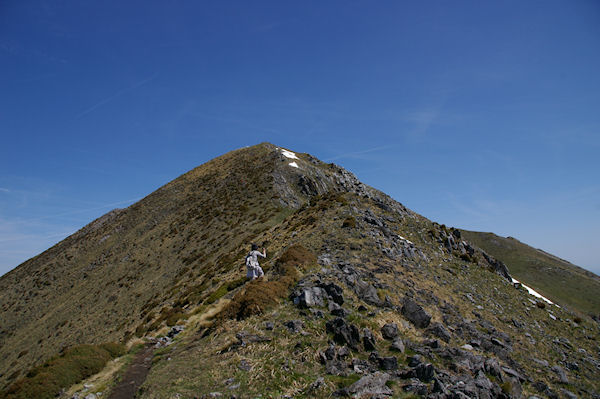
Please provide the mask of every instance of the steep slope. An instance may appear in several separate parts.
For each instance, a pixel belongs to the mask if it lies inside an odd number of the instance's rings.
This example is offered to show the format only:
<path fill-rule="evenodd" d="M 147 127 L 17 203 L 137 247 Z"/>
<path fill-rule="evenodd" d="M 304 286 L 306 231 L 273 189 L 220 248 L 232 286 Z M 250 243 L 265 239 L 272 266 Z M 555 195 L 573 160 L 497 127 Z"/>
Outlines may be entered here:
<path fill-rule="evenodd" d="M 1 383 L 5 385 L 24 375 L 27 369 L 58 353 L 62 347 L 79 343 L 126 342 L 134 335 L 150 340 L 164 336 L 175 323 L 185 325 L 172 344 L 157 350 L 141 395 L 148 398 L 195 397 L 218 393 L 243 397 L 329 397 L 332 393 L 355 394 L 370 378 L 371 394 L 402 397 L 405 391 L 435 397 L 519 397 L 521 393 L 551 396 L 563 390 L 591 397 L 598 389 L 598 325 L 586 318 L 580 319 L 565 309 L 539 304 L 524 291 L 514 288 L 505 265 L 464 240 L 459 231 L 428 221 L 382 193 L 359 182 L 352 174 L 335 165 L 323 163 L 308 154 L 296 154 L 266 143 L 226 154 L 178 178 L 127 209 L 113 211 L 0 279 L 0 356 Z M 252 283 L 245 282 L 243 260 L 251 241 L 267 247 L 266 278 Z"/>
<path fill-rule="evenodd" d="M 504 238 L 492 233 L 477 232 L 461 230 L 465 238 L 506 264 L 517 280 L 525 282 L 550 299 L 586 314 L 590 314 L 600 317 L 600 277 L 593 273 L 543 251 L 529 246 L 511 237 Z"/>

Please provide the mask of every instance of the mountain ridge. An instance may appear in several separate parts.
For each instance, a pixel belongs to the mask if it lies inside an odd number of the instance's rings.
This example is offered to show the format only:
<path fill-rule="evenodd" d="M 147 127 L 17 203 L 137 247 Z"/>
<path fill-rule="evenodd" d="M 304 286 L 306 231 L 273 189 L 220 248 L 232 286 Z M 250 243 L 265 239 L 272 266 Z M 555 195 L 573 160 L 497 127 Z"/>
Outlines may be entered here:
<path fill-rule="evenodd" d="M 142 397 L 190 397 L 228 389 L 222 381 L 234 378 L 239 395 L 326 397 L 338 389 L 350 394 L 355 381 L 386 375 L 393 395 L 415 392 L 419 395 L 465 394 L 467 388 L 492 397 L 518 397 L 524 392 L 555 392 L 564 389 L 591 394 L 597 387 L 590 377 L 599 363 L 590 342 L 582 341 L 586 352 L 567 351 L 543 336 L 570 337 L 574 343 L 586 336 L 598 338 L 598 325 L 559 308 L 543 307 L 511 285 L 507 266 L 463 239 L 461 231 L 429 221 L 381 192 L 361 183 L 354 175 L 336 165 L 324 163 L 308 154 L 294 153 L 268 143 L 229 152 L 186 173 L 126 209 L 112 211 L 0 279 L 0 356 L 0 384 L 6 385 L 26 376 L 26 369 L 60 352 L 60 348 L 77 344 L 98 344 L 112 340 L 131 343 L 162 338 L 177 323 L 186 325 L 173 344 L 159 349 L 141 393 Z M 239 320 L 227 316 L 228 303 L 243 304 L 252 287 L 263 287 L 265 293 L 289 275 L 289 287 L 279 291 Z M 251 241 L 268 247 L 269 257 L 263 264 L 266 274 L 264 282 L 246 283 L 241 262 Z M 388 348 L 382 330 L 386 324 L 395 324 L 403 351 L 398 353 Z M 528 353 L 534 349 L 552 366 L 534 373 Z M 339 339 L 335 324 L 358 332 L 360 343 Z M 318 261 L 284 261 L 295 246 Z M 293 359 L 297 378 L 273 377 L 289 361 Z M 569 385 L 556 381 L 554 366 L 568 369 Z M 335 342 L 333 360 L 324 353 L 332 334 Z M 569 369 L 563 357 L 577 359 L 578 370 Z M 417 355 L 426 360 L 410 366 L 411 358 Z M 269 341 L 248 341 L 247 336 L 263 337 Z M 352 347 L 342 359 L 338 352 L 347 346 Z M 482 361 L 493 366 L 474 367 Z M 321 299 L 307 303 L 306 296 Z M 239 365 L 241 356 L 250 366 Z M 263 385 L 251 384 L 262 377 Z M 293 341 L 300 347 L 287 348 Z"/>
<path fill-rule="evenodd" d="M 467 239 L 486 251 L 496 258 L 505 262 L 517 279 L 527 282 L 553 301 L 569 306 L 578 311 L 600 318 L 600 298 L 597 294 L 600 290 L 600 277 L 592 272 L 540 249 L 531 247 L 512 237 L 501 237 L 493 233 L 477 232 L 461 230 Z"/>

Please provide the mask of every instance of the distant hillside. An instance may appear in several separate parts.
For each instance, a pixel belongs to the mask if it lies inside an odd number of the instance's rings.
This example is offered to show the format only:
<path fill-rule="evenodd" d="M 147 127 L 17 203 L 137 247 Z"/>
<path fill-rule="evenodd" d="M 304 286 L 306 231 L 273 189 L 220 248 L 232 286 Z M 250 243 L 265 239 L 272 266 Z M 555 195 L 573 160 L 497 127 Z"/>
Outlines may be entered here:
<path fill-rule="evenodd" d="M 543 295 L 557 303 L 571 307 L 583 313 L 599 315 L 600 311 L 600 277 L 591 272 L 539 249 L 533 248 L 511 237 L 505 238 L 492 233 L 478 232 L 462 230 L 463 236 L 470 241 L 507 265 L 511 274 L 518 280 L 534 288 Z"/>

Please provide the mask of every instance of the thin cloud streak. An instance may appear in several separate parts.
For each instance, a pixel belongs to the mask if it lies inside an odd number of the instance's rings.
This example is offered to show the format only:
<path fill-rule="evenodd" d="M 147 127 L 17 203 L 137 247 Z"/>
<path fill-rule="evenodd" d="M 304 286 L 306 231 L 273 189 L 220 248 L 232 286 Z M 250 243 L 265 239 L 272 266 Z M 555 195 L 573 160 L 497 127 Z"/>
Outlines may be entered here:
<path fill-rule="evenodd" d="M 385 145 L 387 146 L 381 146 L 361 151 L 351 152 L 346 153 L 342 154 L 329 158 L 325 159 L 326 162 L 328 162 L 345 158 L 351 158 L 368 153 L 385 150 L 388 149 L 393 148 L 393 146 Z"/>
<path fill-rule="evenodd" d="M 21 224 L 35 222 L 47 219 L 55 218 L 65 216 L 99 210 L 111 207 L 128 203 L 132 203 L 137 201 L 141 199 L 141 197 L 136 198 L 108 204 L 92 208 L 80 209 L 66 212 L 58 214 L 44 216 L 36 218 L 31 219 L 19 220 L 12 223 L 16 223 L 14 224 L 23 223 Z"/>
<path fill-rule="evenodd" d="M 15 237 L 0 239 L 0 243 L 8 242 L 21 241 L 36 241 L 43 240 L 60 237 L 66 237 L 76 232 L 78 230 L 70 230 L 70 231 L 59 233 L 54 233 L 50 235 L 43 236 L 33 235 L 24 235 L 19 237 Z M 25 251 L 20 251 L 23 253 L 28 253 Z"/>
<path fill-rule="evenodd" d="M 115 94 L 104 99 L 88 108 L 75 116 L 74 119 L 78 119 L 92 112 L 98 108 L 108 103 L 124 94 L 134 90 L 152 81 L 157 78 L 159 74 L 155 73 L 154 75 L 135 84 L 134 85 L 119 91 Z"/>

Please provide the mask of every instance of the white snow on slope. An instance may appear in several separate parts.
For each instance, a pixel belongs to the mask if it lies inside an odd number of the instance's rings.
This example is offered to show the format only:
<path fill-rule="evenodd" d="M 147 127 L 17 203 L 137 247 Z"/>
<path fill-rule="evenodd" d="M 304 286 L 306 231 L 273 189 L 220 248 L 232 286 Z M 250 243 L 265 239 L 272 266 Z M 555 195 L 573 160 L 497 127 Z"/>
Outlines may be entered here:
<path fill-rule="evenodd" d="M 294 168 L 299 168 L 299 167 L 296 162 L 293 162 L 289 163 L 289 166 L 296 167 Z"/>
<path fill-rule="evenodd" d="M 414 245 L 414 243 L 407 239 L 399 235 L 398 234 L 398 238 L 407 242 L 410 244 Z"/>
<path fill-rule="evenodd" d="M 283 155 L 288 158 L 293 159 L 299 159 L 296 155 L 296 154 L 290 151 L 284 149 L 280 149 Z"/>
<path fill-rule="evenodd" d="M 543 300 L 549 304 L 554 304 L 554 303 L 526 285 L 513 278 L 512 277 L 512 282 L 514 283 L 518 283 L 527 290 L 529 294 L 533 296 Z M 560 306 L 556 305 L 554 305 L 558 307 Z"/>

